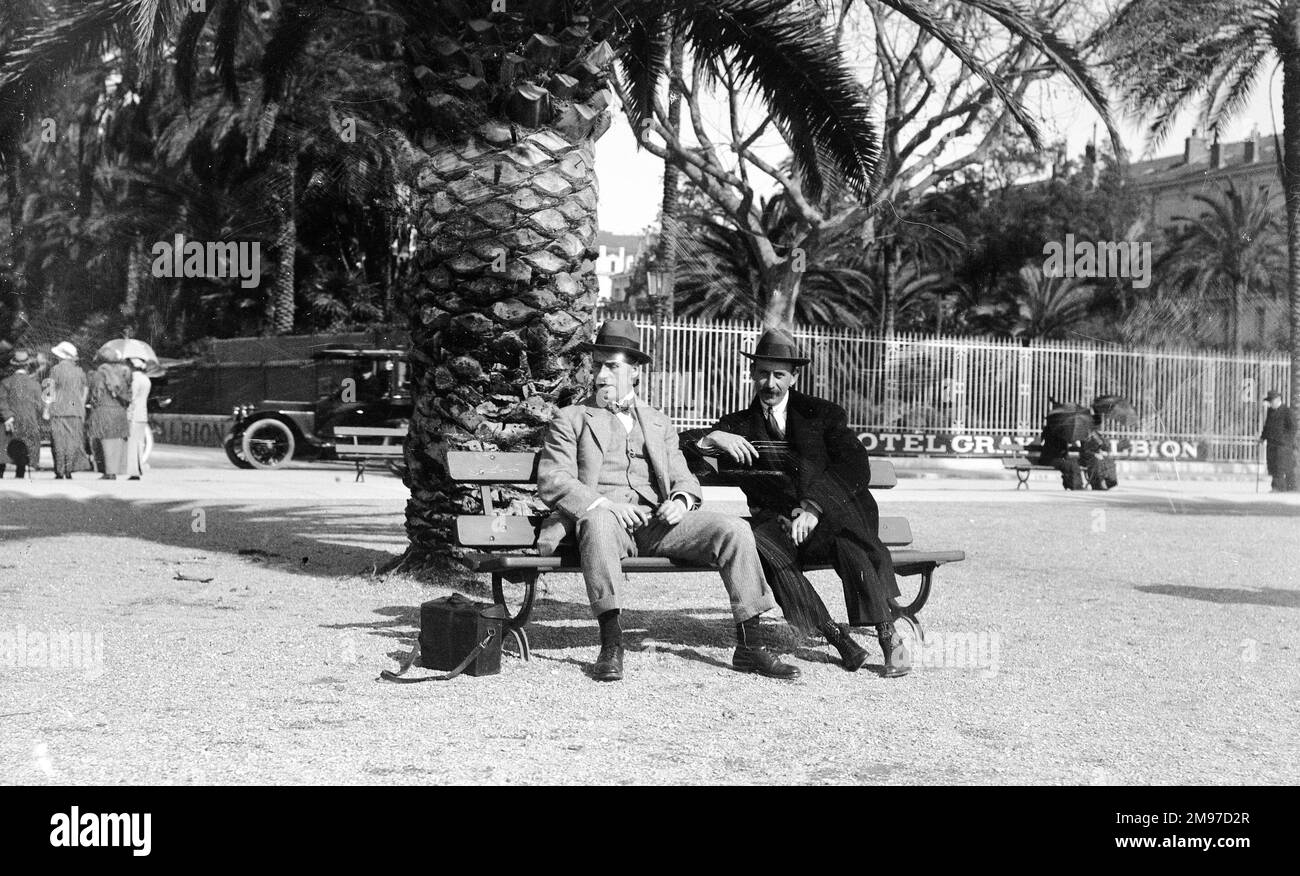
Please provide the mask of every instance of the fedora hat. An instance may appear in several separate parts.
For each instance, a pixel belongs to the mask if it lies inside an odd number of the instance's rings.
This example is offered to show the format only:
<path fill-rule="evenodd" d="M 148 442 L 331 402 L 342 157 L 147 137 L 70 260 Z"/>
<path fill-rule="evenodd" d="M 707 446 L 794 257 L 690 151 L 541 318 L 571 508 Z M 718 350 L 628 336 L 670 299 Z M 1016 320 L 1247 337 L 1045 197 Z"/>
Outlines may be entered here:
<path fill-rule="evenodd" d="M 1283 396 L 1276 390 L 1270 390 L 1266 395 L 1264 400 L 1267 402 L 1276 399 L 1282 400 Z"/>
<path fill-rule="evenodd" d="M 755 361 L 764 360 L 771 360 L 791 362 L 796 365 L 806 365 L 810 360 L 801 354 L 792 336 L 783 330 L 779 329 L 768 329 L 760 336 L 753 353 L 741 351 L 741 355 Z"/>
<path fill-rule="evenodd" d="M 652 357 L 641 350 L 639 331 L 634 322 L 628 320 L 610 319 L 600 326 L 594 341 L 582 344 L 579 349 L 584 352 L 600 351 L 624 353 L 633 364 L 644 364 L 650 362 Z"/>
<path fill-rule="evenodd" d="M 19 350 L 13 354 L 9 362 L 10 366 L 15 367 L 25 367 L 36 363 L 26 350 Z"/>
<path fill-rule="evenodd" d="M 69 342 L 64 341 L 53 347 L 51 351 L 54 356 L 65 360 L 78 358 L 78 353 L 74 345 Z"/>

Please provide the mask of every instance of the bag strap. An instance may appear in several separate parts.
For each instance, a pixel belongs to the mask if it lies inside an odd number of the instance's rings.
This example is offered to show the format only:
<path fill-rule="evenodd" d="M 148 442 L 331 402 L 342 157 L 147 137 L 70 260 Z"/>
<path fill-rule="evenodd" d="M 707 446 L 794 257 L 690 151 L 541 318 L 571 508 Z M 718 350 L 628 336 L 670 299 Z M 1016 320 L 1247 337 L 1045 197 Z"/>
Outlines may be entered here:
<path fill-rule="evenodd" d="M 401 678 L 416 662 L 420 654 L 420 647 L 418 638 L 412 650 L 404 659 L 398 672 L 394 673 L 388 670 L 381 671 L 379 679 L 399 683 L 417 683 L 429 681 L 444 681 L 453 679 L 463 672 L 479 655 L 488 645 L 497 634 L 497 629 L 491 626 L 485 636 L 454 669 L 445 675 L 414 678 Z"/>

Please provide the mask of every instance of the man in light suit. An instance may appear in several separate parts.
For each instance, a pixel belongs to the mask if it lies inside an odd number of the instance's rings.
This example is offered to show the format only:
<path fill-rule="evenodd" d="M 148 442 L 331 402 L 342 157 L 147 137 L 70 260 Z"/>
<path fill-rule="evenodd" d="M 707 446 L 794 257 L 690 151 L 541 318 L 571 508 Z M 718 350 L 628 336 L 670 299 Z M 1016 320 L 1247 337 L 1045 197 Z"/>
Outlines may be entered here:
<path fill-rule="evenodd" d="M 777 605 L 762 570 L 751 530 L 743 519 L 698 509 L 702 491 L 681 453 L 677 433 L 666 416 L 635 397 L 641 367 L 651 358 L 641 351 L 637 327 L 629 321 L 611 319 L 602 326 L 594 343 L 587 345 L 593 361 L 593 392 L 580 403 L 560 409 L 549 426 L 538 466 L 538 497 L 557 512 L 555 521 L 576 534 L 589 599 L 600 626 L 601 649 L 592 674 L 599 681 L 617 681 L 623 677 L 623 654 L 619 617 L 623 576 L 621 561 L 628 556 L 660 556 L 718 565 L 731 603 L 738 643 L 732 658 L 734 669 L 782 679 L 798 678 L 799 669 L 782 662 L 765 647 L 759 616 Z"/>
<path fill-rule="evenodd" d="M 753 353 L 740 353 L 750 360 L 754 397 L 750 407 L 724 415 L 712 428 L 685 434 L 684 438 L 707 455 L 724 455 L 742 466 L 782 471 L 789 476 L 777 485 L 770 479 L 740 479 L 751 509 L 751 522 L 768 581 L 790 624 L 804 633 L 819 632 L 841 653 L 843 667 L 854 672 L 866 663 L 868 654 L 843 627 L 836 624 L 802 570 L 808 564 L 831 563 L 841 579 L 850 625 L 874 627 L 885 659 L 884 677 L 898 677 L 909 673 L 912 659 L 905 642 L 894 629 L 891 600 L 899 595 L 890 552 L 879 538 L 879 511 L 870 491 L 870 457 L 847 423 L 847 414 L 840 405 L 793 390 L 799 369 L 808 363 L 789 333 L 773 328 L 761 336 Z"/>

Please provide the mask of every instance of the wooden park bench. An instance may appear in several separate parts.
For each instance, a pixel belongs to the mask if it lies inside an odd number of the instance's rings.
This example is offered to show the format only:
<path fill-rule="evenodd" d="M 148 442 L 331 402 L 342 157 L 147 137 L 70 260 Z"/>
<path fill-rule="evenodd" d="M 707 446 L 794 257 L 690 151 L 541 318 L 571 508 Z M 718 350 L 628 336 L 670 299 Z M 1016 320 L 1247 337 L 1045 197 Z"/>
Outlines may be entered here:
<path fill-rule="evenodd" d="M 380 460 L 391 464 L 403 458 L 403 442 L 408 433 L 408 427 L 355 427 L 337 426 L 332 430 L 335 437 L 335 454 L 337 459 L 354 462 L 356 467 L 356 477 L 353 482 L 363 482 L 367 463 L 372 460 Z M 362 438 L 381 440 L 361 442 Z M 347 444 L 343 439 L 351 439 Z"/>
<path fill-rule="evenodd" d="M 448 474 L 456 482 L 479 485 L 483 514 L 457 516 L 455 523 L 456 541 L 463 547 L 481 549 L 465 558 L 473 571 L 492 574 L 492 597 L 497 604 L 507 606 L 503 582 L 522 583 L 524 588 L 521 607 L 508 623 L 524 659 L 528 659 L 528 642 L 525 630 L 533 606 L 538 580 L 543 573 L 581 573 L 576 547 L 562 542 L 559 552 L 549 557 L 506 552 L 534 548 L 544 516 L 498 513 L 492 494 L 492 485 L 536 484 L 538 454 L 510 452 L 452 452 L 447 453 Z M 917 592 L 906 605 L 891 599 L 895 620 L 902 619 L 912 626 L 919 640 L 924 636 L 917 615 L 929 598 L 934 572 L 940 565 L 965 559 L 963 550 L 924 551 L 908 548 L 913 541 L 909 522 L 903 517 L 881 517 L 879 531 L 882 542 L 890 548 L 896 574 L 900 577 L 920 576 Z M 659 573 L 717 571 L 717 567 L 659 557 L 631 557 L 622 561 L 624 573 Z M 871 489 L 890 489 L 898 483 L 891 461 L 875 458 L 871 462 Z M 808 571 L 832 568 L 829 564 L 805 567 Z"/>
<path fill-rule="evenodd" d="M 1038 463 L 1041 445 L 1033 443 L 1009 456 L 1002 457 L 1001 461 L 1004 469 L 1015 471 L 1018 480 L 1016 490 L 1023 488 L 1029 490 L 1029 477 L 1033 471 L 1052 472 L 1060 476 L 1060 470 L 1053 466 Z M 1071 451 L 1071 455 L 1077 458 L 1077 451 Z M 1085 487 L 1087 479 L 1085 474 Z"/>

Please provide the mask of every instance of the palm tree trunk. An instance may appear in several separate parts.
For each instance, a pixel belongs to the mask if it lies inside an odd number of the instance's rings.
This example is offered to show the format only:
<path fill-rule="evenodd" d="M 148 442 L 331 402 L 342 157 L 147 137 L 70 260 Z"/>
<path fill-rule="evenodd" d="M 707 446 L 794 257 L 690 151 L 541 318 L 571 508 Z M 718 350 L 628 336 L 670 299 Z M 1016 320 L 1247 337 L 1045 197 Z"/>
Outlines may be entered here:
<path fill-rule="evenodd" d="M 1244 281 L 1233 282 L 1232 291 L 1232 342 L 1234 355 L 1241 355 L 1243 349 L 1242 336 L 1242 310 L 1245 297 Z"/>
<path fill-rule="evenodd" d="M 1293 3 L 1288 5 L 1282 14 L 1287 18 L 1289 45 L 1278 47 L 1283 67 L 1282 107 L 1283 117 L 1283 183 L 1287 222 L 1288 268 L 1287 286 L 1290 309 L 1290 404 L 1293 410 L 1300 410 L 1300 12 Z"/>
<path fill-rule="evenodd" d="M 136 320 L 140 297 L 149 263 L 144 252 L 144 245 L 141 236 L 137 234 L 132 240 L 127 253 L 127 271 L 125 296 L 121 309 L 125 329 L 133 334 L 129 336 L 138 336 Z"/>
<path fill-rule="evenodd" d="M 276 218 L 276 243 L 277 261 L 274 288 L 272 294 L 272 316 L 270 328 L 274 334 L 288 334 L 292 332 L 295 320 L 295 300 L 294 296 L 295 276 L 296 236 L 295 205 L 295 168 L 293 159 L 281 159 L 276 161 L 271 172 L 271 188 L 272 208 Z"/>
<path fill-rule="evenodd" d="M 23 227 L 23 198 L 21 180 L 21 175 L 24 164 L 24 155 L 20 148 L 10 157 L 6 167 L 6 193 L 8 202 L 9 226 L 9 253 L 13 268 L 12 275 L 15 286 L 16 300 L 13 304 L 12 313 L 16 315 L 24 310 L 26 290 L 25 272 L 19 263 L 21 238 Z M 0 330 L 7 334 L 12 327 L 8 325 L 0 325 Z"/>
<path fill-rule="evenodd" d="M 476 495 L 450 481 L 445 460 L 449 451 L 467 449 L 533 450 L 558 405 L 567 403 L 577 390 L 581 355 L 574 347 L 591 337 L 598 292 L 593 245 L 597 229 L 594 142 L 609 126 L 606 112 L 596 127 L 572 139 L 554 128 L 514 129 L 505 121 L 488 121 L 458 144 L 428 136 L 423 142 L 428 154 L 418 157 L 418 246 L 411 269 L 400 274 L 401 301 L 411 315 L 411 363 L 415 407 L 406 446 L 410 494 L 405 516 L 410 548 L 396 567 L 433 562 L 456 554 L 452 530 L 455 514 L 480 511 Z"/>
<path fill-rule="evenodd" d="M 665 159 L 661 215 L 661 227 L 658 257 L 658 268 L 664 275 L 662 316 L 671 320 L 675 314 L 675 275 L 678 258 L 678 246 L 679 232 L 678 219 L 680 196 L 679 190 L 681 170 L 671 159 Z M 669 127 L 675 136 L 680 131 L 681 113 L 681 90 L 676 86 L 683 73 L 685 36 L 675 28 L 670 37 L 670 73 L 668 117 Z"/>
<path fill-rule="evenodd" d="M 780 328 L 790 332 L 794 327 L 798 300 L 803 272 L 796 269 L 792 259 L 788 258 L 765 271 L 762 282 L 766 293 L 767 304 L 765 308 L 763 322 L 763 328 Z"/>
<path fill-rule="evenodd" d="M 896 318 L 897 302 L 896 285 L 898 277 L 901 255 L 898 248 L 889 243 L 884 243 L 882 247 L 883 251 L 881 330 L 885 338 L 893 338 L 896 332 Z"/>

